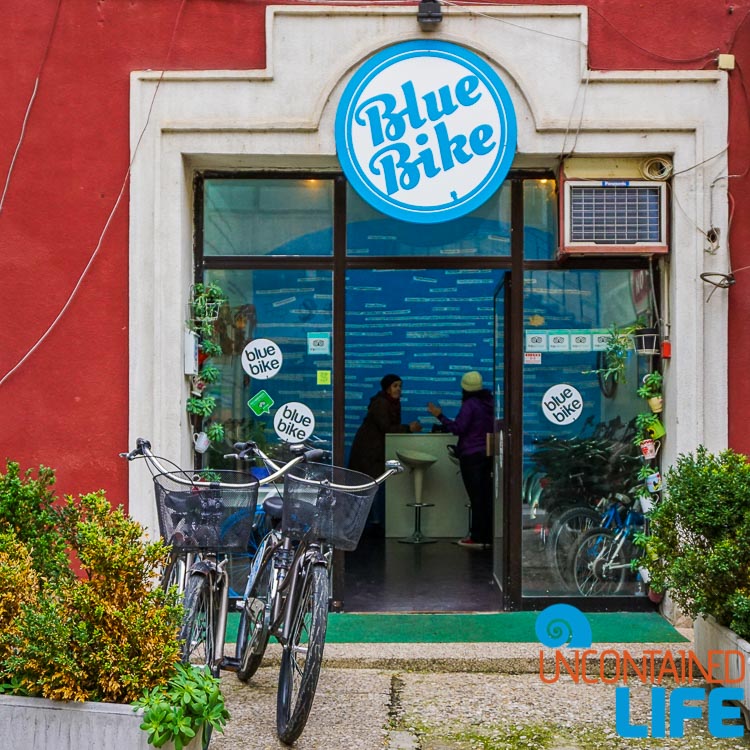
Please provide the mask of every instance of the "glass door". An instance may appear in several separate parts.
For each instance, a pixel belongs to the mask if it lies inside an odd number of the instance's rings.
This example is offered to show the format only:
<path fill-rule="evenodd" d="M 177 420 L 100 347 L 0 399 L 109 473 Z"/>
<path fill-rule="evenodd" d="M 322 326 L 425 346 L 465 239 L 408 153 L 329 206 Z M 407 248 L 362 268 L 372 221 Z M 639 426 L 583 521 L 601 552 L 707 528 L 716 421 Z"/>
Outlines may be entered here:
<path fill-rule="evenodd" d="M 507 574 L 507 558 L 508 530 L 506 502 L 506 455 L 508 447 L 506 415 L 506 343 L 508 339 L 506 335 L 507 323 L 506 307 L 509 302 L 509 273 L 505 275 L 495 291 L 493 303 L 493 316 L 494 322 L 493 383 L 495 410 L 495 431 L 488 443 L 488 449 L 494 455 L 493 472 L 494 505 L 493 514 L 494 535 L 493 554 L 493 578 L 502 591 L 505 591 Z"/>
<path fill-rule="evenodd" d="M 641 270 L 548 270 L 527 272 L 524 281 L 523 431 L 524 435 L 523 488 L 524 529 L 522 539 L 522 580 L 524 597 L 592 597 L 631 596 L 639 592 L 636 577 L 629 564 L 634 555 L 633 538 L 642 527 L 643 464 L 636 437 L 639 412 L 645 407 L 637 392 L 642 377 L 656 365 L 650 358 L 636 355 L 629 333 L 636 322 L 648 315 L 638 290 Z M 615 566 L 603 570 L 595 555 L 597 538 L 586 548 L 586 533 L 603 525 L 619 545 L 621 528 L 627 529 Z"/>

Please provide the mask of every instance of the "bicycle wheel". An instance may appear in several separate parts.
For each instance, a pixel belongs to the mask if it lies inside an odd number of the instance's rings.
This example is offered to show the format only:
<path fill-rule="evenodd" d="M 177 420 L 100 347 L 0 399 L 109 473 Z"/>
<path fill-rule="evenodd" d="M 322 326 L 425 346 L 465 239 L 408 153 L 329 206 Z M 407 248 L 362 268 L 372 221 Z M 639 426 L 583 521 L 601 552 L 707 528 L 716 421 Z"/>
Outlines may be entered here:
<path fill-rule="evenodd" d="M 629 566 L 628 560 L 620 543 L 620 534 L 606 529 L 592 529 L 584 534 L 575 548 L 572 557 L 572 570 L 574 582 L 578 592 L 585 596 L 609 595 L 617 593 L 623 586 Z"/>
<path fill-rule="evenodd" d="M 261 664 L 269 639 L 269 633 L 272 578 L 274 574 L 273 557 L 269 556 L 258 572 L 241 611 L 236 644 L 236 656 L 239 661 L 237 676 L 241 681 L 246 682 L 253 676 Z M 257 554 L 263 555 L 266 547 L 262 543 Z"/>
<path fill-rule="evenodd" d="M 191 663 L 201 665 L 209 665 L 212 674 L 218 678 L 219 670 L 215 663 L 214 614 L 217 610 L 213 605 L 210 579 L 205 575 L 200 573 L 191 573 L 187 581 L 184 598 L 184 615 L 179 637 L 182 643 L 181 648 L 181 659 L 183 663 Z"/>
<path fill-rule="evenodd" d="M 283 648 L 277 696 L 277 735 L 284 744 L 292 744 L 304 729 L 311 709 L 320 672 L 327 625 L 328 597 L 328 584 L 327 571 L 325 565 L 309 565 L 303 573 L 305 578 L 293 617 L 290 642 Z"/>
<path fill-rule="evenodd" d="M 586 531 L 599 526 L 602 520 L 602 515 L 590 507 L 581 506 L 569 508 L 561 513 L 556 520 L 550 530 L 546 548 L 548 564 L 565 588 L 572 586 L 574 582 L 570 563 L 571 559 L 571 552 Z"/>
<path fill-rule="evenodd" d="M 184 592 L 184 588 L 186 581 L 186 557 L 184 553 L 180 553 L 172 552 L 162 574 L 161 583 L 162 589 L 166 591 L 173 586 L 176 586 L 181 596 Z"/>

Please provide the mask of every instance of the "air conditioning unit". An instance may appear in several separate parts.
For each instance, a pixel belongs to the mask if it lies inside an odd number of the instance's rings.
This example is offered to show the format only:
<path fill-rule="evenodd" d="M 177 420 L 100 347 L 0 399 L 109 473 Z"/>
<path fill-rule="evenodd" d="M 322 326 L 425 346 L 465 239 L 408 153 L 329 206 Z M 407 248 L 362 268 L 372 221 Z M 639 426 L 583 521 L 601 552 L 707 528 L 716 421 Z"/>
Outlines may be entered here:
<path fill-rule="evenodd" d="M 668 253 L 666 210 L 667 183 L 662 181 L 629 179 L 563 179 L 561 214 L 561 241 L 560 253 L 561 257 L 594 255 L 608 256 L 664 254 Z"/>

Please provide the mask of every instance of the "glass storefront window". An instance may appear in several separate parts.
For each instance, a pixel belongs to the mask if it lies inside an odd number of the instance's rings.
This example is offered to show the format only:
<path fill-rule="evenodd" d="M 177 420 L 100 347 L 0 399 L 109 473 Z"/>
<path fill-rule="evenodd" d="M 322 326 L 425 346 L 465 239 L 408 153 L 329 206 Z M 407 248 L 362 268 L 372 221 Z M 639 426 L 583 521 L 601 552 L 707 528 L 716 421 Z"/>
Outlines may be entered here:
<path fill-rule="evenodd" d="M 552 179 L 526 179 L 523 183 L 524 217 L 524 259 L 529 260 L 550 260 L 554 259 L 557 247 L 557 227 L 558 223 L 557 210 L 557 182 Z"/>
<path fill-rule="evenodd" d="M 288 435 L 282 440 L 285 427 L 275 420 L 286 404 L 301 403 L 314 415 L 314 429 L 306 441 L 329 451 L 332 446 L 332 272 L 319 270 L 212 270 L 206 272 L 206 281 L 219 283 L 230 301 L 222 310 L 217 325 L 218 340 L 222 348 L 222 354 L 211 359 L 221 372 L 221 380 L 209 387 L 208 394 L 216 397 L 217 407 L 211 419 L 225 425 L 225 445 L 212 445 L 205 457 L 211 467 L 223 466 L 222 455 L 230 451 L 233 441 L 254 440 L 265 450 L 277 455 L 284 443 L 301 442 Z M 242 360 L 246 346 L 257 339 L 271 340 L 283 357 L 283 365 L 273 377 L 251 377 L 243 367 Z M 286 419 L 284 424 L 292 424 L 295 419 Z"/>
<path fill-rule="evenodd" d="M 228 179 L 206 179 L 204 183 L 203 234 L 203 251 L 205 256 L 264 256 L 268 255 L 331 256 L 333 252 L 332 226 L 333 220 L 333 180 L 309 179 Z"/>
<path fill-rule="evenodd" d="M 490 200 L 468 215 L 452 221 L 438 224 L 419 224 L 400 221 L 386 216 L 367 204 L 349 187 L 347 195 L 347 255 L 352 256 L 428 256 L 454 257 L 510 256 L 510 183 L 506 182 Z"/>
<path fill-rule="evenodd" d="M 632 510 L 633 534 L 644 521 L 636 498 L 643 481 L 639 479 L 640 451 L 634 443 L 636 414 L 644 410 L 644 402 L 636 394 L 642 375 L 649 371 L 650 360 L 638 357 L 632 348 L 626 352 L 624 376 L 615 384 L 598 372 L 606 366 L 603 334 L 632 325 L 641 314 L 633 276 L 643 271 L 618 270 L 556 271 L 527 272 L 524 278 L 524 322 L 523 417 L 524 424 L 523 567 L 523 594 L 529 596 L 554 596 L 623 595 L 635 592 L 636 578 L 629 567 L 633 554 L 632 540 L 626 541 L 607 585 L 588 588 L 585 579 L 586 565 L 596 564 L 577 549 L 582 544 L 584 531 L 603 524 L 605 510 L 617 509 L 609 515 L 615 527 Z M 580 556 L 578 573 L 575 568 L 577 550 Z"/>

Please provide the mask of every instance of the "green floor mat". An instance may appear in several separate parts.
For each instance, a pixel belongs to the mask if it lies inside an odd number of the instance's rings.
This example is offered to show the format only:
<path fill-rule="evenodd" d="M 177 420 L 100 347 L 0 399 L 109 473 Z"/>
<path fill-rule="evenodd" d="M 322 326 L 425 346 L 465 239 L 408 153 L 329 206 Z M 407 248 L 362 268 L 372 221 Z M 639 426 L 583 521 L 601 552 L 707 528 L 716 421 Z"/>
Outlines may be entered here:
<path fill-rule="evenodd" d="M 468 642 L 538 642 L 535 630 L 536 612 L 510 612 L 482 614 L 365 614 L 330 613 L 326 641 L 330 643 L 439 643 Z M 658 613 L 617 613 L 589 613 L 585 615 L 590 622 L 595 643 L 676 643 L 688 641 Z M 230 617 L 227 630 L 227 642 L 234 642 L 237 630 L 238 615 L 233 613 Z"/>

